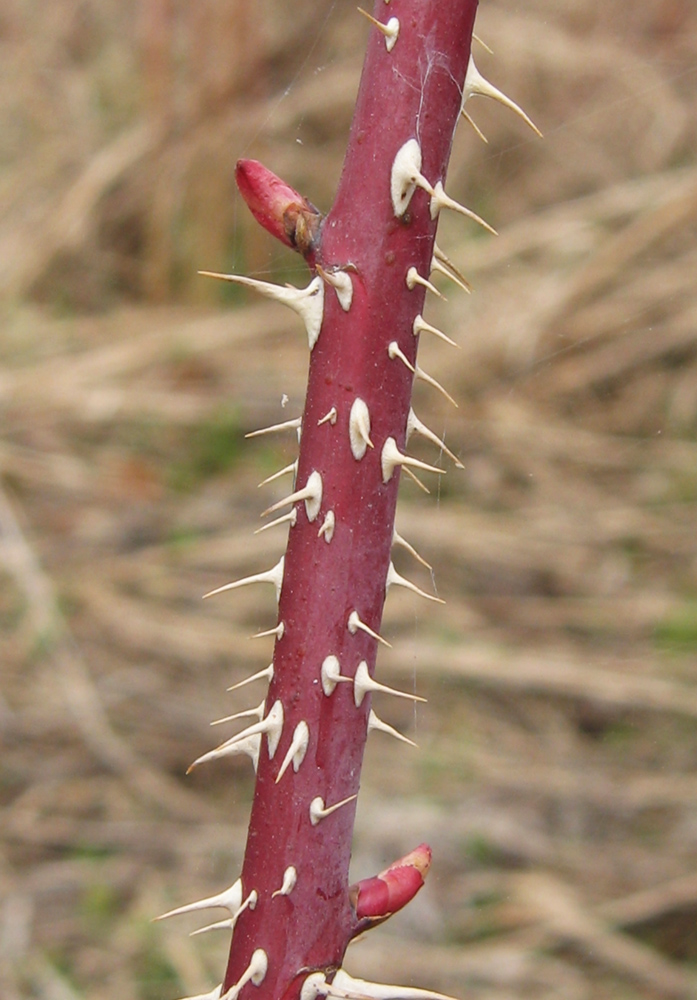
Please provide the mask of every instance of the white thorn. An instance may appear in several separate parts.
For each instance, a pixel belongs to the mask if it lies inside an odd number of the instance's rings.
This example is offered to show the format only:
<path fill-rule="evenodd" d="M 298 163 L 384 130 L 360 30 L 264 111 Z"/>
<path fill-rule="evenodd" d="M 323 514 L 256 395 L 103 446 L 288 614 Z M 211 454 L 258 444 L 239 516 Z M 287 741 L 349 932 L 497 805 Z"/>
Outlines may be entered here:
<path fill-rule="evenodd" d="M 342 991 L 347 1000 L 360 997 L 364 1000 L 453 1000 L 455 999 L 443 994 L 421 989 L 396 985 L 375 983 L 351 977 L 341 968 L 336 974 L 332 984 Z"/>
<path fill-rule="evenodd" d="M 320 821 L 347 804 L 353 801 L 357 798 L 356 793 L 331 806 L 325 807 L 324 801 L 320 796 L 313 799 L 310 805 L 310 820 L 313 826 L 317 826 Z"/>
<path fill-rule="evenodd" d="M 413 471 L 408 468 L 405 465 L 402 469 L 402 473 L 412 480 L 416 485 L 421 490 L 428 495 L 430 495 L 431 491 L 419 478 Z"/>
<path fill-rule="evenodd" d="M 252 288 L 266 297 L 290 307 L 301 317 L 306 328 L 310 350 L 314 347 L 320 333 L 323 315 L 324 284 L 319 276 L 314 277 L 306 288 L 300 289 L 290 286 L 281 286 L 240 275 L 224 274 L 206 271 L 198 271 L 200 275 L 211 277 Z"/>
<path fill-rule="evenodd" d="M 412 373 L 416 373 L 416 368 L 411 364 L 399 347 L 396 341 L 391 341 L 388 346 L 388 356 L 392 359 L 398 358 Z"/>
<path fill-rule="evenodd" d="M 430 212 L 432 220 L 435 220 L 442 208 L 447 208 L 457 212 L 473 220 L 494 235 L 498 235 L 495 229 L 479 216 L 471 210 L 457 202 L 445 193 L 442 183 L 438 181 L 434 188 L 434 192 L 431 199 Z"/>
<path fill-rule="evenodd" d="M 422 160 L 421 148 L 416 138 L 410 138 L 398 151 L 393 162 L 391 170 L 391 196 L 394 213 L 398 217 L 403 216 L 407 209 L 413 196 L 416 187 L 421 187 L 431 196 L 434 190 L 421 172 Z"/>
<path fill-rule="evenodd" d="M 284 568 L 284 557 L 281 557 L 278 563 L 268 571 L 240 579 L 215 589 L 203 595 L 204 599 L 214 596 L 218 594 L 245 586 L 258 583 L 272 583 L 275 588 L 277 601 L 279 597 L 282 584 Z"/>
<path fill-rule="evenodd" d="M 326 514 L 323 522 L 318 531 L 318 537 L 324 536 L 326 542 L 330 543 L 333 537 L 335 528 L 335 514 L 333 510 L 329 510 Z"/>
<path fill-rule="evenodd" d="M 406 283 L 409 290 L 413 290 L 416 285 L 420 285 L 430 291 L 443 300 L 447 301 L 444 295 L 427 279 L 421 276 L 415 267 L 411 266 L 408 270 L 406 276 Z"/>
<path fill-rule="evenodd" d="M 322 972 L 315 972 L 307 976 L 304 981 L 300 991 L 299 1000 L 318 1000 L 318 998 L 327 996 L 330 988 L 325 976 Z"/>
<path fill-rule="evenodd" d="M 472 290 L 470 285 L 458 277 L 453 273 L 442 263 L 434 255 L 431 262 L 431 272 L 436 271 L 446 276 L 455 284 L 468 294 L 470 295 Z"/>
<path fill-rule="evenodd" d="M 257 735 L 253 735 L 246 738 L 235 739 L 227 741 L 193 761 L 186 771 L 187 776 L 195 768 L 202 764 L 228 756 L 245 755 L 250 758 L 256 771 L 259 757 L 261 737 Z"/>
<path fill-rule="evenodd" d="M 411 590 L 414 593 L 431 601 L 436 603 L 445 604 L 444 600 L 429 594 L 399 574 L 394 567 L 393 563 L 390 562 L 386 580 L 386 591 L 393 585 L 398 586 Z"/>
<path fill-rule="evenodd" d="M 155 918 L 154 921 L 160 921 L 175 916 L 205 909 L 221 907 L 226 909 L 232 914 L 241 906 L 243 890 L 241 879 L 237 879 L 229 888 L 215 895 L 203 899 L 171 910 Z"/>
<path fill-rule="evenodd" d="M 307 752 L 310 737 L 309 728 L 305 721 L 301 720 L 295 728 L 292 740 L 274 783 L 278 783 L 292 762 L 293 770 L 297 773 Z"/>
<path fill-rule="evenodd" d="M 282 469 L 271 475 L 258 484 L 258 489 L 288 474 L 296 472 L 298 463 L 296 459 L 293 463 L 291 463 Z"/>
<path fill-rule="evenodd" d="M 228 919 L 209 924 L 190 932 L 190 936 L 195 936 L 215 930 L 222 929 L 229 929 L 234 930 L 237 922 L 242 913 L 248 908 L 253 910 L 256 906 L 258 899 L 258 894 L 256 890 L 252 890 L 246 898 L 232 914 L 232 916 Z"/>
<path fill-rule="evenodd" d="M 354 680 L 354 699 L 356 707 L 360 707 L 367 692 L 380 692 L 403 698 L 417 702 L 425 703 L 426 699 L 416 695 L 391 688 L 376 681 L 370 676 L 367 661 L 361 661 L 358 666 Z"/>
<path fill-rule="evenodd" d="M 481 130 L 469 113 L 468 113 L 463 106 L 460 113 L 463 118 L 468 122 L 475 132 L 475 133 L 484 143 L 488 145 L 488 140 L 485 134 Z"/>
<path fill-rule="evenodd" d="M 415 370 L 416 378 L 420 379 L 433 387 L 443 395 L 455 408 L 459 408 L 458 404 L 455 400 L 436 379 L 429 375 L 417 364 Z"/>
<path fill-rule="evenodd" d="M 184 998 L 180 1000 L 220 1000 L 222 988 L 222 983 L 209 992 L 204 994 L 200 994 Z"/>
<path fill-rule="evenodd" d="M 293 508 L 291 511 L 271 521 L 254 531 L 254 534 L 258 534 L 280 524 L 289 522 L 291 527 L 294 527 L 297 521 L 297 509 Z"/>
<path fill-rule="evenodd" d="M 290 420 L 263 428 L 250 432 L 245 435 L 245 438 L 253 438 L 255 437 L 289 429 L 300 429 L 301 425 L 301 418 L 295 418 Z"/>
<path fill-rule="evenodd" d="M 437 328 L 426 322 L 419 313 L 415 318 L 412 326 L 414 337 L 424 332 L 428 332 L 436 336 L 448 344 L 459 349 L 459 345 Z"/>
<path fill-rule="evenodd" d="M 482 40 L 483 39 L 473 32 L 472 38 L 490 55 L 494 55 L 494 51 Z"/>
<path fill-rule="evenodd" d="M 274 672 L 273 662 L 268 666 L 250 676 L 226 689 L 229 692 L 236 690 L 248 684 L 260 679 L 268 679 L 270 682 L 273 678 Z"/>
<path fill-rule="evenodd" d="M 269 758 L 273 759 L 281 736 L 284 716 L 282 703 L 278 699 L 273 705 L 265 718 L 251 725 L 212 750 L 198 758 L 188 767 L 187 774 L 194 768 L 202 763 L 230 754 L 242 752 L 250 753 L 250 750 L 258 756 L 259 744 L 260 739 L 263 734 L 267 735 Z"/>
<path fill-rule="evenodd" d="M 216 726 L 242 718 L 251 717 L 257 717 L 260 721 L 263 716 L 265 704 L 265 700 L 261 700 L 263 701 L 255 708 L 241 711 L 229 716 L 215 720 L 210 723 L 211 726 Z"/>
<path fill-rule="evenodd" d="M 418 745 L 400 733 L 393 727 L 386 723 L 378 717 L 372 709 L 369 711 L 368 728 L 368 732 L 375 730 L 385 733 L 392 736 L 402 742 L 406 743 L 411 746 L 415 747 Z"/>
<path fill-rule="evenodd" d="M 347 626 L 350 633 L 355 636 L 357 630 L 361 630 L 388 648 L 392 648 L 391 644 L 377 633 L 361 620 L 356 610 L 350 613 Z"/>
<path fill-rule="evenodd" d="M 281 621 L 273 628 L 254 634 L 249 638 L 255 639 L 274 635 L 277 639 L 281 639 L 283 637 L 285 629 L 285 624 Z"/>
<path fill-rule="evenodd" d="M 381 459 L 383 482 L 386 483 L 391 479 L 395 469 L 398 466 L 409 466 L 440 474 L 445 474 L 445 470 L 439 469 L 412 457 L 401 453 L 397 447 L 394 438 L 390 437 L 386 439 L 382 452 Z"/>
<path fill-rule="evenodd" d="M 542 133 L 522 109 L 513 101 L 486 80 L 481 74 L 477 68 L 472 57 L 470 55 L 465 81 L 463 95 L 463 106 L 471 96 L 483 96 L 491 98 L 516 113 L 538 136 L 542 138 Z"/>
<path fill-rule="evenodd" d="M 351 408 L 349 422 L 350 447 L 354 458 L 358 461 L 363 458 L 368 447 L 373 448 L 373 443 L 370 438 L 371 421 L 368 406 L 362 398 L 357 397 L 354 401 Z"/>
<path fill-rule="evenodd" d="M 281 888 L 273 892 L 271 896 L 272 899 L 278 896 L 289 896 L 297 883 L 297 871 L 295 867 L 290 866 L 285 869 Z"/>
<path fill-rule="evenodd" d="M 400 26 L 399 20 L 395 17 L 391 17 L 385 25 L 373 17 L 360 7 L 357 9 L 385 36 L 385 43 L 387 51 L 391 52 L 395 44 L 399 34 Z"/>
<path fill-rule="evenodd" d="M 354 683 L 352 678 L 341 675 L 340 668 L 340 664 L 338 658 L 333 654 L 326 657 L 323 662 L 321 668 L 321 682 L 324 693 L 328 698 L 333 693 L 338 683 L 343 682 Z"/>
<path fill-rule="evenodd" d="M 293 504 L 304 500 L 307 517 L 310 522 L 314 521 L 319 513 L 322 497 L 323 485 L 321 476 L 318 471 L 313 471 L 308 478 L 306 486 L 298 490 L 267 508 L 261 515 L 263 517 L 289 504 Z"/>
<path fill-rule="evenodd" d="M 328 412 L 323 417 L 318 420 L 318 426 L 328 422 L 332 425 L 336 425 L 337 415 L 337 408 L 333 405 Z"/>
<path fill-rule="evenodd" d="M 422 557 L 412 545 L 397 532 L 396 527 L 393 530 L 393 544 L 399 545 L 407 551 L 420 563 L 426 568 L 431 571 L 433 567 Z"/>
<path fill-rule="evenodd" d="M 324 281 L 335 289 L 337 297 L 341 307 L 345 312 L 349 311 L 352 302 L 353 290 L 353 284 L 350 275 L 345 271 L 338 269 L 331 271 L 327 271 L 320 267 L 320 265 L 316 265 L 316 269 Z"/>
<path fill-rule="evenodd" d="M 469 283 L 464 275 L 438 245 L 438 244 L 434 242 L 433 250 L 435 258 L 444 264 L 462 281 L 471 288 Z"/>
<path fill-rule="evenodd" d="M 457 468 L 464 469 L 464 465 L 460 461 L 447 447 L 444 442 L 419 419 L 410 407 L 407 424 L 406 435 L 407 443 L 413 433 L 417 433 L 424 437 L 443 451 L 453 461 Z"/>
<path fill-rule="evenodd" d="M 258 948 L 253 953 L 247 968 L 240 978 L 225 994 L 221 1000 L 236 1000 L 243 987 L 250 981 L 255 986 L 260 986 L 266 975 L 268 968 L 268 957 L 264 949 Z"/>

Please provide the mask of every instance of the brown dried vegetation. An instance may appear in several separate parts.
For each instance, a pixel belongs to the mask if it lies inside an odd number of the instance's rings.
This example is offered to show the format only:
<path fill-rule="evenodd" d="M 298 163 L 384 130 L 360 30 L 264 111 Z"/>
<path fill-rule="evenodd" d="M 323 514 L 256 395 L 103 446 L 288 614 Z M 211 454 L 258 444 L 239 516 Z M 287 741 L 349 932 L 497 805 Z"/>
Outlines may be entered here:
<path fill-rule="evenodd" d="M 470 108 L 489 145 L 460 125 L 448 188 L 501 230 L 496 241 L 444 218 L 438 242 L 476 287 L 470 299 L 452 287 L 427 316 L 461 343 L 461 352 L 427 341 L 421 361 L 461 402 L 457 412 L 420 386 L 415 409 L 464 461 L 425 497 L 405 480 L 397 527 L 433 564 L 446 607 L 428 615 L 413 596 L 390 596 L 383 630 L 395 648 L 378 660 L 382 680 L 416 685 L 428 706 L 378 705 L 382 715 L 420 742 L 419 752 L 372 736 L 359 810 L 354 869 L 361 878 L 426 838 L 435 850 L 430 884 L 408 911 L 355 947 L 358 974 L 431 986 L 476 998 L 694 997 L 697 950 L 697 233 L 697 8 L 687 0 L 506 3 L 483 2 L 477 30 L 496 52 L 477 56 L 480 69 L 526 108 L 547 135 L 542 143 L 503 110 L 481 99 Z M 0 994 L 5 998 L 153 1000 L 206 990 L 221 978 L 226 941 L 186 936 L 201 920 L 150 926 L 152 915 L 232 883 L 241 857 L 252 778 L 247 761 L 213 764 L 184 779 L 185 767 L 216 740 L 206 722 L 259 701 L 259 688 L 223 696 L 226 687 L 269 662 L 268 640 L 248 642 L 247 635 L 274 624 L 271 589 L 198 600 L 212 586 L 274 564 L 282 546 L 278 533 L 251 536 L 259 512 L 284 484 L 256 491 L 256 482 L 294 458 L 292 437 L 243 442 L 244 432 L 300 413 L 306 361 L 304 338 L 281 309 L 246 299 L 220 304 L 220 288 L 195 276 L 199 266 L 303 280 L 297 261 L 255 230 L 231 185 L 236 156 L 256 155 L 326 210 L 339 172 L 367 27 L 349 5 L 304 2 L 59 0 L 43 8 L 16 0 L 0 12 L 0 274 L 3 332 L 0 354 Z M 399 569 L 428 587 L 428 573 L 400 553 Z"/>

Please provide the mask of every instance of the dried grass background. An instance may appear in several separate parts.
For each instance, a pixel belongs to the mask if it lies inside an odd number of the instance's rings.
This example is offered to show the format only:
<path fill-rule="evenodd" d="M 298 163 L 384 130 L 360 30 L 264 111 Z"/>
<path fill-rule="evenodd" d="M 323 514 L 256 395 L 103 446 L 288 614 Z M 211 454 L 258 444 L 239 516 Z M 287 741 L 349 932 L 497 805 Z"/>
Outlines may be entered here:
<path fill-rule="evenodd" d="M 479 69 L 526 108 L 546 134 L 542 142 L 502 108 L 473 100 L 471 110 L 489 145 L 460 125 L 448 188 L 501 230 L 496 241 L 445 217 L 438 242 L 476 286 L 471 299 L 452 289 L 427 315 L 463 347 L 425 343 L 421 361 L 461 402 L 457 411 L 420 386 L 414 406 L 465 463 L 427 497 L 404 481 L 397 525 L 431 563 L 446 607 L 432 614 L 414 598 L 389 596 L 384 631 L 396 648 L 378 659 L 383 680 L 415 686 L 430 701 L 417 711 L 381 701 L 378 711 L 421 744 L 416 752 L 376 735 L 368 748 L 354 852 L 355 875 L 361 878 L 426 838 L 436 854 L 428 886 L 408 910 L 351 950 L 350 969 L 360 975 L 432 987 L 479 1000 L 696 997 L 697 978 L 697 9 L 691 1 L 482 0 L 477 30 L 496 52 L 477 51 Z M 295 455 L 291 438 L 244 442 L 244 432 L 300 413 L 307 354 L 296 322 L 279 308 L 222 292 L 195 275 L 202 266 L 302 282 L 302 267 L 254 228 L 232 185 L 235 158 L 257 155 L 327 210 L 340 169 L 367 29 L 351 2 L 58 0 L 48 5 L 9 0 L 0 11 L 0 670 L 0 995 L 7 1000 L 163 1000 L 212 988 L 223 973 L 227 936 L 187 937 L 201 919 L 151 925 L 153 914 L 228 886 L 238 874 L 252 785 L 249 765 L 228 761 L 183 777 L 190 760 L 214 744 L 209 720 L 255 703 L 262 691 L 225 695 L 226 687 L 269 662 L 269 641 L 246 637 L 274 623 L 271 595 L 242 592 L 202 604 L 204 590 L 276 562 L 280 534 L 252 535 L 260 512 L 284 487 L 255 484 Z M 430 575 L 405 555 L 398 567 L 425 587 Z"/>

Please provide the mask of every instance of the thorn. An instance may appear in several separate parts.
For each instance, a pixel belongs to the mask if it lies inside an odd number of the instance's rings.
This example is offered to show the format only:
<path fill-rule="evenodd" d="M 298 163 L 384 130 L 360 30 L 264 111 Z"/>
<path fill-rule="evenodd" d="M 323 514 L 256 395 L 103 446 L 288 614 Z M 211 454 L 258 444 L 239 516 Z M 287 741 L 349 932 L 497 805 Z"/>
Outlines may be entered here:
<path fill-rule="evenodd" d="M 321 667 L 321 682 L 324 693 L 328 698 L 333 693 L 338 683 L 343 682 L 353 683 L 353 678 L 341 675 L 340 670 L 340 664 L 338 658 L 334 655 L 329 655 L 324 660 Z"/>
<path fill-rule="evenodd" d="M 464 119 L 468 122 L 480 139 L 486 144 L 488 144 L 488 139 L 478 126 L 474 120 L 463 106 L 460 113 Z"/>
<path fill-rule="evenodd" d="M 325 807 L 324 801 L 320 796 L 313 799 L 310 805 L 310 820 L 313 826 L 317 826 L 320 821 L 347 804 L 353 801 L 357 798 L 357 794 L 354 794 L 329 807 Z"/>
<path fill-rule="evenodd" d="M 264 949 L 258 948 L 253 953 L 247 968 L 240 978 L 225 994 L 220 1000 L 236 1000 L 243 987 L 250 981 L 255 986 L 260 986 L 266 975 L 268 968 L 268 957 Z"/>
<path fill-rule="evenodd" d="M 332 985 L 340 989 L 347 1000 L 356 1000 L 360 997 L 364 1000 L 454 1000 L 456 999 L 443 994 L 417 988 L 375 983 L 351 977 L 343 969 L 339 969 L 334 978 Z"/>
<path fill-rule="evenodd" d="M 229 919 L 209 924 L 190 932 L 190 936 L 196 936 L 213 930 L 224 929 L 229 929 L 234 930 L 236 923 L 243 912 L 248 908 L 252 910 L 255 908 L 258 900 L 258 894 L 256 890 L 252 890 L 245 900 L 237 908 Z"/>
<path fill-rule="evenodd" d="M 263 716 L 265 704 L 265 700 L 261 700 L 263 701 L 255 708 L 241 711 L 229 716 L 215 720 L 210 723 L 211 726 L 216 726 L 242 718 L 251 717 L 256 717 L 260 720 Z"/>
<path fill-rule="evenodd" d="M 396 544 L 400 546 L 410 553 L 417 561 L 430 571 L 434 568 L 424 559 L 410 543 L 399 534 L 395 528 L 393 531 L 393 544 Z"/>
<path fill-rule="evenodd" d="M 393 563 L 390 561 L 386 581 L 386 591 L 391 585 L 399 586 L 410 590 L 418 595 L 436 603 L 445 604 L 444 600 L 429 594 L 419 588 L 414 584 L 399 574 L 394 567 Z"/>
<path fill-rule="evenodd" d="M 246 755 L 251 759 L 256 772 L 257 768 L 261 737 L 257 735 L 246 739 L 234 740 L 229 740 L 196 759 L 187 769 L 186 774 L 190 774 L 195 768 L 201 764 L 227 756 Z"/>
<path fill-rule="evenodd" d="M 310 733 L 307 723 L 302 719 L 295 728 L 292 740 L 275 780 L 275 784 L 279 782 L 292 762 L 293 766 L 293 770 L 297 773 L 306 755 L 309 744 Z"/>
<path fill-rule="evenodd" d="M 306 977 L 301 988 L 299 996 L 299 1000 L 318 1000 L 319 997 L 327 997 L 330 988 L 326 980 L 326 976 L 321 972 L 315 972 Z"/>
<path fill-rule="evenodd" d="M 306 328 L 310 350 L 312 350 L 319 336 L 323 317 L 323 307 L 324 285 L 320 277 L 316 275 L 305 289 L 299 289 L 293 286 L 282 286 L 240 275 L 224 274 L 206 271 L 198 271 L 200 275 L 231 282 L 252 288 L 266 297 L 292 308 L 302 319 Z"/>
<path fill-rule="evenodd" d="M 248 585 L 258 583 L 272 583 L 275 588 L 277 601 L 279 597 L 282 584 L 284 568 L 284 557 L 281 558 L 278 563 L 268 571 L 240 579 L 215 589 L 203 595 L 203 599 L 206 599 L 217 594 L 242 587 Z"/>
<path fill-rule="evenodd" d="M 351 634 L 355 635 L 356 631 L 360 629 L 388 648 L 392 648 L 391 644 L 370 628 L 362 621 L 355 610 L 349 615 L 348 624 L 348 629 Z"/>
<path fill-rule="evenodd" d="M 356 707 L 360 707 L 367 692 L 380 692 L 403 698 L 417 702 L 425 703 L 426 699 L 410 693 L 391 688 L 378 682 L 370 676 L 367 662 L 363 660 L 359 663 L 354 680 L 354 699 Z"/>
<path fill-rule="evenodd" d="M 326 514 L 323 522 L 318 531 L 318 537 L 324 536 L 326 542 L 330 543 L 333 537 L 335 528 L 335 515 L 333 510 L 329 510 Z"/>
<path fill-rule="evenodd" d="M 437 468 L 412 457 L 402 453 L 398 450 L 394 437 L 387 438 L 383 447 L 381 459 L 383 482 L 386 483 L 391 479 L 395 469 L 398 466 L 409 466 L 440 474 L 445 474 L 445 470 Z"/>
<path fill-rule="evenodd" d="M 276 627 L 260 632 L 250 636 L 251 639 L 255 639 L 274 635 L 277 639 L 281 639 L 284 636 L 285 626 L 282 620 Z"/>
<path fill-rule="evenodd" d="M 297 471 L 298 462 L 297 460 L 268 477 L 258 484 L 258 488 L 265 486 L 287 474 L 294 473 Z"/>
<path fill-rule="evenodd" d="M 400 733 L 394 728 L 379 718 L 371 708 L 369 713 L 368 726 L 368 732 L 375 730 L 385 733 L 413 747 L 417 747 L 417 744 Z"/>
<path fill-rule="evenodd" d="M 433 195 L 433 188 L 421 172 L 422 160 L 422 153 L 420 145 L 415 138 L 410 138 L 400 149 L 396 155 L 391 168 L 391 196 L 394 213 L 398 218 L 403 216 L 407 209 L 417 187 L 424 189 L 429 195 Z"/>
<path fill-rule="evenodd" d="M 236 690 L 259 679 L 267 679 L 271 681 L 274 675 L 274 668 L 272 662 L 269 666 L 257 672 L 241 681 L 226 689 L 229 692 Z"/>
<path fill-rule="evenodd" d="M 368 407 L 364 400 L 358 397 L 353 402 L 350 413 L 349 424 L 350 447 L 354 458 L 359 461 L 363 458 L 368 447 L 375 448 L 370 438 L 370 432 L 371 422 Z"/>
<path fill-rule="evenodd" d="M 290 866 L 285 869 L 281 888 L 273 892 L 271 896 L 272 899 L 279 895 L 284 896 L 289 896 L 297 882 L 297 871 L 295 867 Z"/>
<path fill-rule="evenodd" d="M 407 467 L 405 465 L 402 470 L 402 473 L 411 479 L 417 486 L 420 489 L 426 494 L 430 495 L 431 491 L 419 478 L 416 474 Z"/>
<path fill-rule="evenodd" d="M 245 747 L 249 746 L 251 740 L 259 740 L 263 733 L 267 735 L 269 758 L 273 760 L 282 732 L 284 715 L 281 700 L 276 700 L 265 718 L 251 725 L 193 762 L 186 773 L 190 773 L 192 769 L 202 763 L 215 759 L 228 753 L 248 752 L 247 749 L 238 750 L 241 746 Z M 258 755 L 258 741 L 253 748 Z"/>
<path fill-rule="evenodd" d="M 420 285 L 432 292 L 438 297 L 447 302 L 446 297 L 427 279 L 421 276 L 418 272 L 416 268 L 412 266 L 408 269 L 406 277 L 406 283 L 409 290 L 413 290 L 416 285 Z"/>
<path fill-rule="evenodd" d="M 442 184 L 439 180 L 434 188 L 434 192 L 431 199 L 430 215 L 433 220 L 437 218 L 439 213 L 442 208 L 447 208 L 457 212 L 473 220 L 494 235 L 498 235 L 495 229 L 479 216 L 475 213 L 448 196 L 444 190 Z"/>
<path fill-rule="evenodd" d="M 482 96 L 489 97 L 513 111 L 541 138 L 543 137 L 541 132 L 523 110 L 513 101 L 486 80 L 481 74 L 477 68 L 472 57 L 470 56 L 464 85 L 463 106 L 471 96 Z"/>
<path fill-rule="evenodd" d="M 416 415 L 411 407 L 410 409 L 407 423 L 406 436 L 407 444 L 413 432 L 419 434 L 440 448 L 454 463 L 457 468 L 464 469 L 464 465 L 435 433 L 428 428 Z"/>
<path fill-rule="evenodd" d="M 391 341 L 388 346 L 388 356 L 392 359 L 399 358 L 411 372 L 415 374 L 416 369 L 409 361 L 399 347 L 396 341 Z"/>
<path fill-rule="evenodd" d="M 321 505 L 323 485 L 321 476 L 318 471 L 313 471 L 309 477 L 306 486 L 298 490 L 267 508 L 260 516 L 264 517 L 289 504 L 293 504 L 304 500 L 307 517 L 310 522 L 314 521 L 318 515 Z"/>
<path fill-rule="evenodd" d="M 254 531 L 255 535 L 263 532 L 273 527 L 289 521 L 291 527 L 294 527 L 297 521 L 297 509 L 293 508 L 291 511 L 271 521 Z"/>
<path fill-rule="evenodd" d="M 491 55 L 495 55 L 493 51 L 479 36 L 473 33 L 472 37 L 485 51 Z"/>
<path fill-rule="evenodd" d="M 222 989 L 222 983 L 209 992 L 204 994 L 182 998 L 182 1000 L 220 1000 L 220 997 Z"/>
<path fill-rule="evenodd" d="M 434 244 L 433 250 L 435 258 L 437 259 L 448 267 L 453 273 L 470 287 L 472 287 L 464 275 L 435 242 Z"/>
<path fill-rule="evenodd" d="M 334 405 L 325 415 L 325 416 L 319 419 L 317 425 L 319 426 L 328 421 L 331 425 L 336 425 L 337 415 L 337 410 Z"/>
<path fill-rule="evenodd" d="M 386 48 L 389 53 L 392 50 L 395 44 L 399 34 L 400 26 L 399 20 L 395 17 L 391 17 L 386 24 L 380 22 L 358 6 L 358 11 L 362 14 L 384 35 Z"/>
<path fill-rule="evenodd" d="M 301 418 L 299 417 L 284 422 L 269 426 L 250 432 L 245 435 L 245 438 L 252 438 L 288 429 L 299 429 L 301 426 Z"/>
<path fill-rule="evenodd" d="M 434 256 L 431 262 L 431 272 L 436 271 L 446 276 L 464 291 L 470 295 L 472 290 L 469 284 L 461 280 Z"/>
<path fill-rule="evenodd" d="M 217 894 L 189 904 L 178 907 L 154 918 L 152 922 L 158 922 L 171 917 L 201 910 L 220 907 L 226 909 L 232 914 L 238 909 L 242 902 L 243 889 L 241 879 L 237 879 L 229 888 Z"/>
<path fill-rule="evenodd" d="M 347 272 L 340 269 L 332 271 L 326 271 L 318 264 L 316 264 L 316 269 L 325 282 L 335 289 L 337 297 L 342 309 L 348 313 L 352 302 L 353 290 L 353 284 L 350 276 Z"/>
<path fill-rule="evenodd" d="M 428 323 L 419 314 L 415 317 L 412 329 L 415 337 L 424 332 L 428 332 L 436 336 L 448 344 L 459 349 L 459 345 L 437 328 Z"/>
<path fill-rule="evenodd" d="M 439 382 L 429 375 L 417 364 L 415 372 L 416 378 L 420 379 L 433 387 L 443 395 L 455 408 L 459 408 L 458 404 L 455 400 L 444 388 Z"/>

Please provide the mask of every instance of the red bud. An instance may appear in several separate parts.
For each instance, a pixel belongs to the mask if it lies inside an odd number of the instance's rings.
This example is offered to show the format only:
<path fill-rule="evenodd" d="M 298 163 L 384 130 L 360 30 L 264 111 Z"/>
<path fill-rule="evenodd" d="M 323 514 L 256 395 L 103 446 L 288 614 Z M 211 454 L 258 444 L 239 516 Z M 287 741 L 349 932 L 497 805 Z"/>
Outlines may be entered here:
<path fill-rule="evenodd" d="M 376 876 L 362 880 L 350 887 L 349 895 L 358 919 L 372 923 L 381 922 L 408 903 L 422 887 L 431 862 L 431 848 L 423 843 L 413 851 L 395 862 Z"/>
<path fill-rule="evenodd" d="M 263 227 L 287 246 L 297 250 L 306 258 L 314 251 L 322 217 L 320 212 L 311 203 L 257 160 L 242 159 L 237 162 L 235 174 L 238 188 L 253 215 Z"/>

